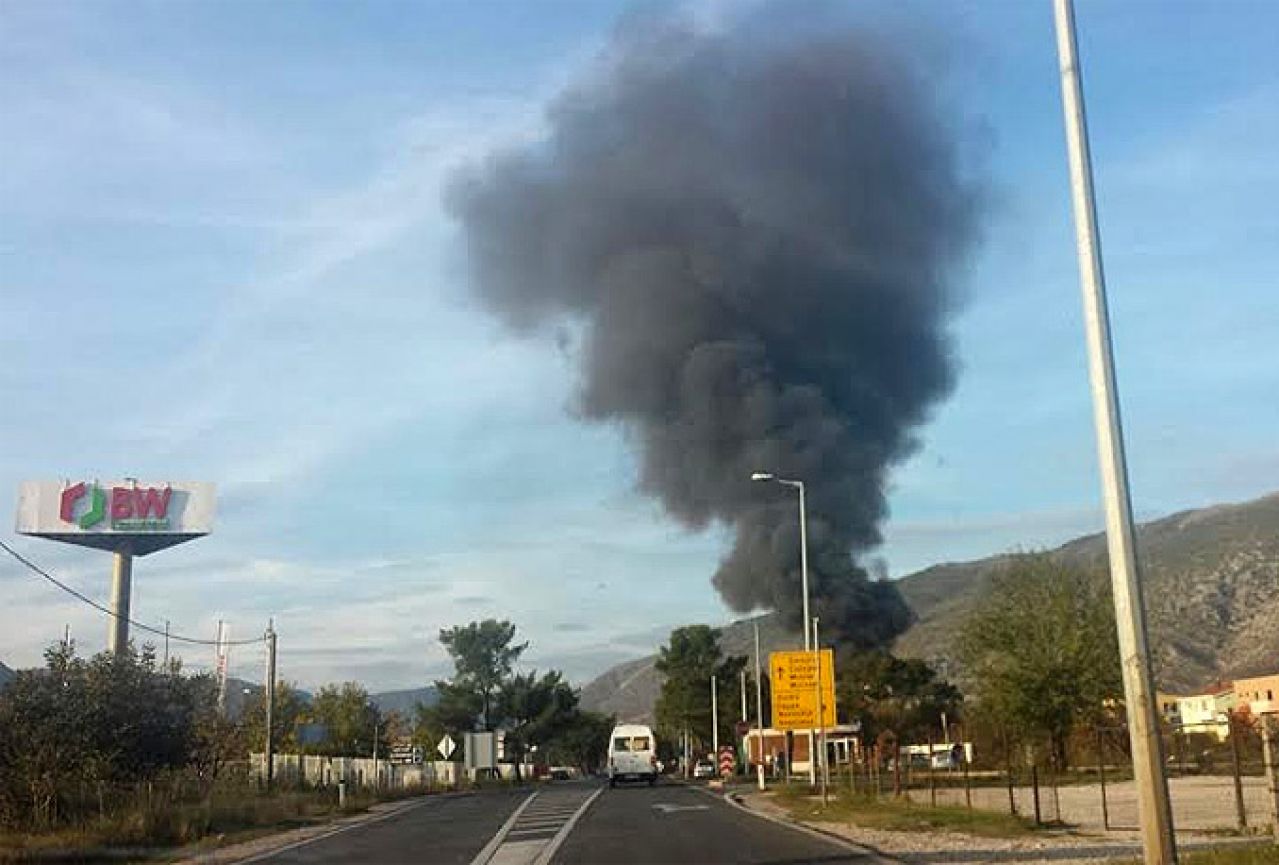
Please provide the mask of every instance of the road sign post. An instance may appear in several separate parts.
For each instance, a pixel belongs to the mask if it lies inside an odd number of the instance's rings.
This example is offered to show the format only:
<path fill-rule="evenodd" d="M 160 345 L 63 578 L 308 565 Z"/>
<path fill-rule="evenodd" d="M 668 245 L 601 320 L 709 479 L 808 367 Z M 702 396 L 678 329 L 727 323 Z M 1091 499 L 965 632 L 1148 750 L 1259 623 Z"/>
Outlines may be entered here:
<path fill-rule="evenodd" d="M 824 701 L 822 684 L 823 659 L 818 638 L 819 617 L 814 617 L 812 624 L 814 659 L 817 665 L 817 675 L 814 682 L 817 704 L 817 718 L 820 729 L 820 741 L 813 741 L 814 749 L 820 746 L 821 762 L 821 787 L 823 807 L 828 806 L 828 776 L 826 738 L 826 726 L 823 710 L 825 703 L 834 701 Z M 831 684 L 833 689 L 833 680 Z"/>

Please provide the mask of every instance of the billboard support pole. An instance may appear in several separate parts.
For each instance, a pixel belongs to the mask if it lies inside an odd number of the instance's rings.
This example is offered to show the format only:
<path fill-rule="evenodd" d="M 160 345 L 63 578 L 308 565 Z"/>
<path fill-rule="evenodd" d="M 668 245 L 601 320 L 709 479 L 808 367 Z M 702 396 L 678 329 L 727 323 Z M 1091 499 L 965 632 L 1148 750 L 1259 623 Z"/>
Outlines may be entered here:
<path fill-rule="evenodd" d="M 110 601 L 112 617 L 109 623 L 108 647 L 113 654 L 118 656 L 127 650 L 129 635 L 129 625 L 133 552 L 131 545 L 126 543 L 117 548 L 114 552 L 113 574 Z"/>

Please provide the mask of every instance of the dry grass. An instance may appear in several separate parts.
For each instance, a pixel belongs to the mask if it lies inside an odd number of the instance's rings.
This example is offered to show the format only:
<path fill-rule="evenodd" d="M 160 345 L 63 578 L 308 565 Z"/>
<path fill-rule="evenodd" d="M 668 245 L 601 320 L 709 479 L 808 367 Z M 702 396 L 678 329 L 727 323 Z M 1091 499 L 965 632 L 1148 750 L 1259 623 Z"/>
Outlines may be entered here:
<path fill-rule="evenodd" d="M 842 822 L 872 829 L 911 832 L 947 831 L 982 837 L 1016 837 L 1032 834 L 1039 831 L 1030 820 L 1005 814 L 950 806 L 931 807 L 904 799 L 881 799 L 842 791 L 831 798 L 829 806 L 823 808 L 820 799 L 812 796 L 806 787 L 780 788 L 776 795 L 778 802 L 786 807 L 794 818 L 817 822 Z"/>
<path fill-rule="evenodd" d="M 74 861 L 120 861 L 111 851 L 130 850 L 130 860 L 145 859 L 152 852 L 203 841 L 246 840 L 253 836 L 319 822 L 337 814 L 361 812 L 376 802 L 423 792 L 407 790 L 379 797 L 368 791 L 351 791 L 342 810 L 338 806 L 336 794 L 333 790 L 284 790 L 268 793 L 251 786 L 218 787 L 205 800 L 157 804 L 139 802 L 136 806 L 74 825 L 43 832 L 0 832 L 0 862 L 19 862 L 52 856 L 57 851 L 76 854 Z"/>

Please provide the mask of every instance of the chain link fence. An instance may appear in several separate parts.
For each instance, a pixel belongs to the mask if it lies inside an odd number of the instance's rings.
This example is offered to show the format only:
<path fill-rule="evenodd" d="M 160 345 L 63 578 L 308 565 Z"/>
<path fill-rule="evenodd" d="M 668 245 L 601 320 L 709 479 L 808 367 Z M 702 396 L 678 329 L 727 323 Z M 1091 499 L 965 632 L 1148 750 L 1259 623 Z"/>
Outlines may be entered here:
<path fill-rule="evenodd" d="M 969 743 L 935 742 L 901 746 L 895 758 L 891 748 L 868 746 L 843 763 L 832 763 L 830 781 L 859 794 L 886 797 L 907 797 L 915 803 L 1003 811 L 1045 824 L 1067 824 L 1091 831 L 1138 829 L 1137 801 L 1127 729 L 1119 726 L 1099 725 L 1076 731 L 1065 750 L 1068 759 L 1059 767 L 1047 749 L 998 737 L 976 749 Z M 1261 723 L 1256 719 L 1231 716 L 1218 722 L 1167 725 L 1161 734 L 1175 826 L 1180 830 L 1204 832 L 1271 832 L 1279 802 L 1279 766 L 1268 779 Z M 1279 725 L 1272 720 L 1272 746 L 1279 761 Z"/>

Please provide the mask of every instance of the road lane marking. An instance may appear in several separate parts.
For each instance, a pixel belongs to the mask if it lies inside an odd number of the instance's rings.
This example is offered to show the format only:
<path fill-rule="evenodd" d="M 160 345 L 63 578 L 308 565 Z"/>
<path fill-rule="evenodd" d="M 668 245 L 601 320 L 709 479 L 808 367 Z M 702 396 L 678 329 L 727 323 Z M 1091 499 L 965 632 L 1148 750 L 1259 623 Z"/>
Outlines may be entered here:
<path fill-rule="evenodd" d="M 709 810 L 710 806 L 702 804 L 696 805 L 681 805 L 669 803 L 654 803 L 652 807 L 664 813 L 691 811 L 702 811 Z"/>
<path fill-rule="evenodd" d="M 531 865 L 537 853 L 543 845 L 543 840 L 528 840 L 526 841 L 507 841 L 501 846 L 491 861 L 491 865 Z"/>
<path fill-rule="evenodd" d="M 548 865 L 554 854 L 564 842 L 581 817 L 590 806 L 603 792 L 605 788 L 601 786 L 583 802 L 581 806 L 543 849 L 534 861 L 532 865 Z"/>
<path fill-rule="evenodd" d="M 470 865 L 545 865 L 589 806 L 604 790 L 600 786 L 592 791 L 579 788 L 541 791 L 541 796 L 534 802 L 535 793 L 518 808 Z"/>
<path fill-rule="evenodd" d="M 515 810 L 494 836 L 476 856 L 472 861 L 470 865 L 486 865 L 490 862 L 512 828 L 526 809 L 539 796 L 536 790 L 527 797 Z"/>
<path fill-rule="evenodd" d="M 270 859 L 286 852 L 324 840 L 343 833 L 368 826 L 408 812 L 438 800 L 427 796 L 422 801 L 390 810 L 387 813 L 336 828 L 290 844 L 241 859 L 235 860 L 234 865 L 245 865 Z"/>
<path fill-rule="evenodd" d="M 701 788 L 693 787 L 688 789 L 697 790 L 727 804 L 743 813 L 778 825 L 826 842 L 833 845 L 840 846 L 851 852 L 866 858 L 868 862 L 886 865 L 899 865 L 898 861 L 872 848 L 857 844 L 836 834 L 823 831 L 777 816 L 753 809 L 737 800 L 729 793 L 717 794 Z"/>

